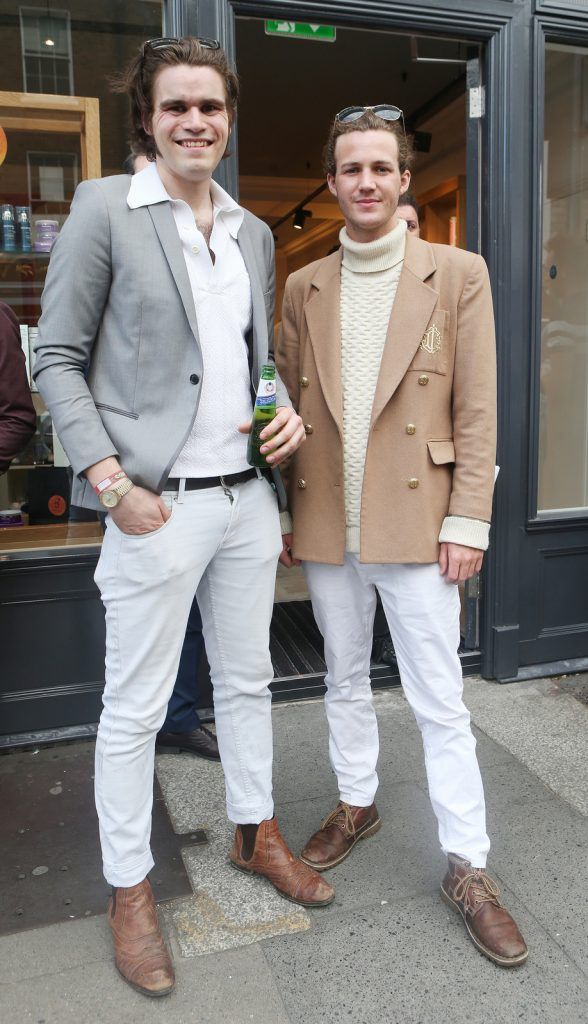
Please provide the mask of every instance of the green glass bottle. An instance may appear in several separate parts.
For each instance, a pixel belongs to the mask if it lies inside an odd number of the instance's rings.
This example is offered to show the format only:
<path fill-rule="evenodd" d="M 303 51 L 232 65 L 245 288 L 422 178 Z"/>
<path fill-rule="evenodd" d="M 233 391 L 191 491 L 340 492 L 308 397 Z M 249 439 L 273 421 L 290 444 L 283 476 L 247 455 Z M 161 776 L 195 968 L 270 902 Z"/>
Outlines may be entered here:
<path fill-rule="evenodd" d="M 274 364 L 263 364 L 252 420 L 252 428 L 249 435 L 247 451 L 247 461 L 251 466 L 261 468 L 268 468 L 265 455 L 260 452 L 260 446 L 265 442 L 260 439 L 260 432 L 276 417 L 276 372 Z"/>

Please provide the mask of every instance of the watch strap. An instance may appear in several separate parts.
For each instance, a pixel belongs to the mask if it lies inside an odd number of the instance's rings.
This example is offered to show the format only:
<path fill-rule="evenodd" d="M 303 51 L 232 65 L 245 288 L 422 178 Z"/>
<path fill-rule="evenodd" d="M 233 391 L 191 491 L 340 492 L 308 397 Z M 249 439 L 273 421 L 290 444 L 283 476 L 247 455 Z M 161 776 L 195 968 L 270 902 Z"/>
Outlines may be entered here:
<path fill-rule="evenodd" d="M 125 474 L 125 477 L 117 481 L 111 486 L 103 489 L 99 495 L 99 499 L 105 508 L 109 508 L 116 507 L 122 498 L 135 486 L 132 480 L 130 480 Z M 117 495 L 118 500 L 114 504 L 107 503 L 104 499 L 107 493 Z"/>
<path fill-rule="evenodd" d="M 108 476 L 92 487 L 98 496 L 106 489 L 113 489 L 113 485 L 119 480 L 127 478 L 127 474 L 123 469 L 115 473 Z"/>

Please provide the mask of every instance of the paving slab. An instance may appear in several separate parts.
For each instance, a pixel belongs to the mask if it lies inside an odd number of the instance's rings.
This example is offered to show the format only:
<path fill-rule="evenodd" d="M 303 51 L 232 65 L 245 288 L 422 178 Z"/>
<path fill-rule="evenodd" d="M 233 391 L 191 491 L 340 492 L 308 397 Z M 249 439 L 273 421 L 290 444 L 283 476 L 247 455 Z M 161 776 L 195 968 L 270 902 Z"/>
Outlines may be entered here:
<path fill-rule="evenodd" d="M 542 679 L 501 685 L 478 677 L 471 677 L 465 680 L 465 700 L 472 713 L 473 721 L 491 738 L 502 744 L 523 764 L 535 773 L 544 783 L 583 814 L 588 815 L 588 707 L 576 699 L 558 679 Z"/>
<path fill-rule="evenodd" d="M 106 915 L 21 932 L 8 936 L 0 937 L 0 984 L 14 983 L 22 980 L 65 972 L 83 965 L 105 960 L 112 961 L 111 938 Z"/>
<path fill-rule="evenodd" d="M 499 874 L 505 877 L 525 906 L 567 951 L 569 958 L 588 973 L 588 821 L 564 802 L 555 798 L 550 801 L 530 801 L 523 805 L 504 807 L 500 814 L 501 826 L 495 834 L 490 861 Z M 524 774 L 519 770 L 517 780 Z"/>
<path fill-rule="evenodd" d="M 337 892 L 334 904 L 311 913 L 313 923 L 320 922 L 344 909 L 359 906 L 379 906 L 382 901 L 389 901 L 409 894 L 418 895 L 436 888 L 444 872 L 445 862 L 438 848 L 436 823 L 427 795 L 415 783 L 398 783 L 379 792 L 378 807 L 382 820 L 381 830 L 359 843 L 345 861 L 328 872 L 328 879 Z M 297 854 L 305 842 L 319 826 L 322 818 L 332 809 L 323 799 L 288 804 L 282 809 L 281 822 L 284 836 Z"/>
<path fill-rule="evenodd" d="M 176 987 L 170 995 L 162 999 L 150 999 L 135 992 L 119 978 L 111 962 L 95 961 L 27 980 L 26 984 L 10 983 L 3 985 L 0 996 L 1 1019 L 8 1024 L 137 1024 L 252 1024 L 291 1024 L 260 946 L 253 947 L 222 953 L 222 959 L 206 957 L 185 960 L 175 956 Z"/>
<path fill-rule="evenodd" d="M 157 759 L 157 771 L 175 830 L 181 834 L 197 829 L 207 831 L 208 845 L 183 848 L 182 855 L 194 894 L 176 902 L 166 910 L 167 922 L 175 932 L 182 956 L 192 957 L 248 945 L 268 936 L 302 931 L 310 928 L 310 919 L 306 911 L 281 897 L 267 880 L 241 873 L 232 867 L 227 857 L 233 840 L 234 827 L 226 818 L 224 778 L 220 764 L 197 758 L 174 755 L 159 755 Z"/>
<path fill-rule="evenodd" d="M 337 801 L 338 795 L 336 779 L 330 767 L 328 752 L 328 732 L 322 699 L 299 705 L 280 706 L 274 709 L 274 788 L 275 802 L 278 809 L 291 800 L 299 800 L 302 791 L 309 800 L 326 793 Z M 422 740 L 412 712 L 402 692 L 398 690 L 377 691 L 374 699 L 380 734 L 380 753 L 378 767 L 380 790 L 390 782 L 413 781 L 426 785 Z M 513 765 L 517 762 L 505 747 L 474 727 L 477 744 L 477 755 L 481 767 L 500 764 Z"/>
<path fill-rule="evenodd" d="M 583 975 L 510 893 L 508 900 L 532 943 L 533 953 L 529 963 L 516 970 L 502 970 L 480 955 L 468 939 L 459 918 L 436 896 L 403 899 L 380 907 L 341 913 L 302 936 L 281 938 L 262 944 L 292 1024 L 324 1024 L 325 1020 L 359 1024 L 485 1024 L 489 1021 L 514 1021 L 535 1024 L 585 1024 L 588 990 Z"/>

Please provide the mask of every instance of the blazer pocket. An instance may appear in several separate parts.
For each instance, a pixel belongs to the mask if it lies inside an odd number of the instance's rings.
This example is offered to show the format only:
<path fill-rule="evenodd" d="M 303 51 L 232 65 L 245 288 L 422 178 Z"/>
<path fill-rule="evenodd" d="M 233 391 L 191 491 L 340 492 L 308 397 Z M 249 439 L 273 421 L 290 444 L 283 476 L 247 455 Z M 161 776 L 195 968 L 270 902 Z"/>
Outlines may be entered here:
<path fill-rule="evenodd" d="M 431 440 L 427 441 L 427 445 L 430 457 L 435 465 L 442 465 L 451 463 L 455 463 L 455 449 L 453 440 L 448 439 L 446 440 Z"/>
<path fill-rule="evenodd" d="M 442 374 L 447 374 L 448 356 L 447 351 L 449 332 L 449 312 L 442 309 L 435 309 L 426 330 L 421 339 L 416 353 L 408 369 L 420 372 L 424 371 Z"/>
<path fill-rule="evenodd" d="M 94 402 L 96 408 L 119 415 L 135 420 L 139 420 L 139 415 L 126 410 L 121 409 L 110 405 L 98 402 Z"/>

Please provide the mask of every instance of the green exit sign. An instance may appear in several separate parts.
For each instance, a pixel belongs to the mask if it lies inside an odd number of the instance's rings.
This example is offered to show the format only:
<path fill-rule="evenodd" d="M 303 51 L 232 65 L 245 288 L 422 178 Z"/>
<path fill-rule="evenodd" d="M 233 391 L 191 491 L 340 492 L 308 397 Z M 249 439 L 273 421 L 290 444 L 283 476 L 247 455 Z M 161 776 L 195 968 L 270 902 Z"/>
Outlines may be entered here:
<path fill-rule="evenodd" d="M 294 38 L 312 39 L 327 42 L 334 42 L 336 38 L 336 29 L 331 26 L 327 26 L 318 24 L 302 23 L 284 20 L 265 20 L 265 32 L 267 35 L 280 36 L 288 36 Z"/>

